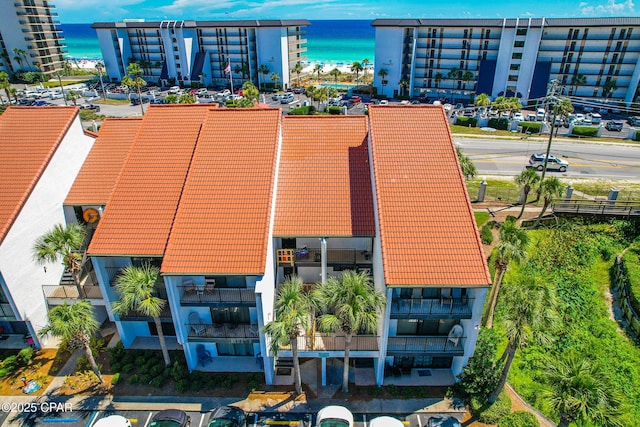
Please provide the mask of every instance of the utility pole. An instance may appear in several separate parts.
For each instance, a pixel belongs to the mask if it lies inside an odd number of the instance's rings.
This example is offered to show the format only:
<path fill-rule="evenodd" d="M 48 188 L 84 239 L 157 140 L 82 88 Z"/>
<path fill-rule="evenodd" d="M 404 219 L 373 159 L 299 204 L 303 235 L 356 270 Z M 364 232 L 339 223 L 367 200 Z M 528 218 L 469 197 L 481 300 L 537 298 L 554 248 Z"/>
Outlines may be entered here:
<path fill-rule="evenodd" d="M 58 78 L 61 92 L 65 106 L 68 106 L 65 94 L 63 88 L 61 80 L 61 76 L 59 72 L 57 72 L 56 75 Z"/>
<path fill-rule="evenodd" d="M 541 188 L 546 173 L 548 161 L 550 154 L 552 142 L 553 132 L 555 124 L 556 113 L 555 110 L 555 104 L 557 100 L 556 95 L 557 85 L 558 81 L 554 79 L 551 81 L 546 100 L 547 106 L 551 106 L 553 113 L 550 127 L 550 131 L 544 163 L 539 188 Z"/>

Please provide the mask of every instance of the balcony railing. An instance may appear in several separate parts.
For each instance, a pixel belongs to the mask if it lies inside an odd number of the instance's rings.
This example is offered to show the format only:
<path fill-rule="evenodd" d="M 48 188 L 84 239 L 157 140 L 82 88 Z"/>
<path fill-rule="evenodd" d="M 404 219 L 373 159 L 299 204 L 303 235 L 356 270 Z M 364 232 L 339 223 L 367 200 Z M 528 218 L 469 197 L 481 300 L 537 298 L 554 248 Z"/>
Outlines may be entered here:
<path fill-rule="evenodd" d="M 255 289 L 222 288 L 216 288 L 209 290 L 205 290 L 203 286 L 178 286 L 180 292 L 182 304 L 205 304 L 209 303 L 216 304 L 224 303 L 229 304 L 243 304 L 256 305 Z"/>
<path fill-rule="evenodd" d="M 339 336 L 331 334 L 318 334 L 311 336 L 302 336 L 297 338 L 298 351 L 343 351 L 345 348 L 345 336 Z M 350 348 L 351 351 L 378 351 L 378 336 L 368 335 L 353 335 Z M 280 347 L 284 350 L 290 350 L 290 345 Z"/>
<path fill-rule="evenodd" d="M 398 353 L 432 353 L 463 354 L 466 337 L 450 338 L 447 336 L 422 336 L 418 337 L 388 337 L 387 354 Z"/>
<path fill-rule="evenodd" d="M 188 331 L 188 337 L 191 339 L 215 338 L 224 339 L 229 339 L 248 338 L 257 339 L 259 335 L 258 325 L 236 324 L 229 323 L 219 324 L 201 324 L 186 324 Z"/>
<path fill-rule="evenodd" d="M 0 303 L 0 320 L 10 321 L 12 320 L 16 320 L 16 317 L 9 303 Z"/>
<path fill-rule="evenodd" d="M 294 265 L 294 263 L 300 266 L 320 266 L 321 262 L 321 249 L 302 248 L 300 249 L 277 249 L 277 261 L 279 265 L 287 264 Z M 368 266 L 372 265 L 372 252 L 353 249 L 327 249 L 327 265 L 353 266 L 360 265 Z"/>
<path fill-rule="evenodd" d="M 82 299 L 103 299 L 103 296 L 100 290 L 99 286 L 82 286 L 79 288 L 74 285 L 43 285 L 42 287 L 46 299 L 69 299 L 73 300 Z"/>
<path fill-rule="evenodd" d="M 472 314 L 473 298 L 455 298 L 423 299 L 419 298 L 413 299 L 397 299 L 393 298 L 391 309 L 391 316 L 395 318 L 413 318 L 423 316 L 435 317 L 450 316 L 465 318 L 470 318 Z"/>

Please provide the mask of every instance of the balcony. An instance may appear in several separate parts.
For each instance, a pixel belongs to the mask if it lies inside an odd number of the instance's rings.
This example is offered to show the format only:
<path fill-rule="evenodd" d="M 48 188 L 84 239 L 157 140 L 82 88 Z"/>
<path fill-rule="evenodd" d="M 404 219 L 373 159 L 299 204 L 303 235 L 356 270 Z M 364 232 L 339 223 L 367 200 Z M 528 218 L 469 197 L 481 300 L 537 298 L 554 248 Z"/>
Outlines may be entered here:
<path fill-rule="evenodd" d="M 318 333 L 312 336 L 302 336 L 297 338 L 298 351 L 344 351 L 345 347 L 345 336 L 340 336 L 332 334 L 322 334 Z M 353 335 L 350 350 L 353 351 L 378 351 L 378 336 L 368 335 Z M 281 350 L 291 350 L 290 345 L 281 346 Z"/>
<path fill-rule="evenodd" d="M 355 268 L 356 266 L 371 267 L 372 263 L 372 256 L 370 252 L 351 249 L 327 249 L 327 265 L 335 267 L 350 268 Z M 310 249 L 305 248 L 301 249 L 277 249 L 277 259 L 278 265 L 295 265 L 303 267 L 321 267 L 321 253 L 320 249 Z"/>
<path fill-rule="evenodd" d="M 16 320 L 16 316 L 15 316 L 9 303 L 0 303 L 0 320 L 7 321 L 14 321 Z"/>
<path fill-rule="evenodd" d="M 425 354 L 436 355 L 459 356 L 464 355 L 464 346 L 466 341 L 466 337 L 454 338 L 449 338 L 446 336 L 428 336 L 408 337 L 388 337 L 387 355 L 389 356 L 424 353 Z"/>
<path fill-rule="evenodd" d="M 188 337 L 190 340 L 217 339 L 251 339 L 258 340 L 259 336 L 258 325 L 229 323 L 207 324 L 200 323 L 198 324 L 192 324 L 188 323 L 186 325 L 188 332 Z"/>
<path fill-rule="evenodd" d="M 137 311 L 132 311 L 124 315 L 119 316 L 119 321 L 145 321 L 150 322 L 153 318 Z M 160 315 L 160 319 L 164 321 L 172 321 L 172 315 L 170 307 L 168 303 L 166 303 Z"/>
<path fill-rule="evenodd" d="M 205 289 L 204 287 L 194 286 L 178 286 L 181 295 L 180 300 L 182 305 L 198 305 L 207 304 L 223 306 L 255 306 L 256 302 L 255 289 L 223 288 Z"/>
<path fill-rule="evenodd" d="M 67 300 L 90 299 L 103 299 L 103 296 L 100 290 L 99 286 L 80 286 L 79 288 L 74 285 L 43 285 L 42 287 L 46 299 L 51 303 L 51 300 Z"/>
<path fill-rule="evenodd" d="M 472 309 L 474 298 L 448 298 L 444 297 L 437 299 L 403 299 L 397 298 L 392 300 L 391 313 L 391 318 L 429 318 L 433 319 L 454 318 L 463 318 L 467 319 L 472 317 Z"/>

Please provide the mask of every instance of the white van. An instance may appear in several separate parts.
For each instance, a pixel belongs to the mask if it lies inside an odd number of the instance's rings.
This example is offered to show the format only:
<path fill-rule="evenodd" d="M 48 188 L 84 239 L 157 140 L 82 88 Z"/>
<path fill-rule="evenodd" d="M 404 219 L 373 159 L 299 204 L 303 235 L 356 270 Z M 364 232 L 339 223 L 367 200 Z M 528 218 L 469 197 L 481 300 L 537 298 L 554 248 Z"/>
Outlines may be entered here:
<path fill-rule="evenodd" d="M 180 87 L 178 86 L 173 86 L 169 89 L 168 93 L 173 94 L 178 94 L 180 91 Z"/>
<path fill-rule="evenodd" d="M 544 108 L 538 108 L 536 112 L 536 117 L 537 121 L 544 121 L 545 116 L 546 112 Z"/>
<path fill-rule="evenodd" d="M 596 113 L 593 113 L 589 116 L 591 116 L 591 120 L 592 124 L 600 124 L 602 120 L 602 116 L 600 114 Z"/>

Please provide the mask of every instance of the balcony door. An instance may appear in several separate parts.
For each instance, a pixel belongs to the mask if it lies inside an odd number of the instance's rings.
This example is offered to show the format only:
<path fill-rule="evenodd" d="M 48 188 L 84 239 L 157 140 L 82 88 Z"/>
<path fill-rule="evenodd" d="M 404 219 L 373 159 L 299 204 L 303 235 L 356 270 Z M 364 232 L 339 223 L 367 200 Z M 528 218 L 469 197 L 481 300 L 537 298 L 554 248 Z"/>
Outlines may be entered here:
<path fill-rule="evenodd" d="M 398 319 L 398 323 L 396 335 L 401 336 L 411 335 L 416 336 L 430 336 L 447 335 L 453 326 L 460 322 L 456 319 L 425 320 L 419 319 Z"/>
<path fill-rule="evenodd" d="M 233 324 L 250 324 L 250 315 L 248 307 L 225 307 L 221 308 L 213 307 L 211 309 L 211 317 L 214 324 L 230 323 Z"/>

